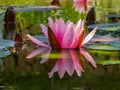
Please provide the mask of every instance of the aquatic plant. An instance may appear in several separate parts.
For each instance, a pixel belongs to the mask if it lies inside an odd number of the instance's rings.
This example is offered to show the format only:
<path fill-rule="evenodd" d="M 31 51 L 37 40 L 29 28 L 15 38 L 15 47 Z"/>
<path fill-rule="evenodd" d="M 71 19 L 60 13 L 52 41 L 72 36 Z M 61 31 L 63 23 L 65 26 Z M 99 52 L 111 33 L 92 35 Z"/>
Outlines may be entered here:
<path fill-rule="evenodd" d="M 91 7 L 90 2 L 92 0 L 74 0 L 73 6 L 75 9 L 75 11 L 83 12 L 87 12 L 90 8 Z"/>
<path fill-rule="evenodd" d="M 56 6 L 60 6 L 60 4 L 59 0 L 53 0 L 51 3 L 51 5 Z"/>
<path fill-rule="evenodd" d="M 97 29 L 97 27 L 95 28 L 84 38 L 85 34 L 84 21 L 82 20 L 80 20 L 76 23 L 75 24 L 69 20 L 65 22 L 62 18 L 56 19 L 54 24 L 52 17 L 51 19 L 49 16 L 48 21 L 49 26 L 48 27 L 43 24 L 40 25 L 42 29 L 42 30 L 46 37 L 49 41 L 50 42 L 50 46 L 46 44 L 32 36 L 28 34 L 27 33 L 27 37 L 33 41 L 35 43 L 40 46 L 45 47 L 61 48 L 79 48 L 85 45 L 94 35 Z"/>

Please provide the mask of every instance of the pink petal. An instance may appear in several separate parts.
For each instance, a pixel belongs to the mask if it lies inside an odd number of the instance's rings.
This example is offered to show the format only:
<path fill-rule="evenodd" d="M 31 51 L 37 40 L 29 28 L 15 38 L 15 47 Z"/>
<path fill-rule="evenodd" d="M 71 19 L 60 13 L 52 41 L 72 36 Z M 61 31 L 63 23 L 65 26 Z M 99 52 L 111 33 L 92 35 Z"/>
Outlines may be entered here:
<path fill-rule="evenodd" d="M 51 47 L 41 41 L 32 36 L 28 34 L 27 33 L 27 37 L 32 41 L 38 45 L 44 47 L 50 48 Z"/>
<path fill-rule="evenodd" d="M 61 17 L 60 19 L 56 21 L 55 26 L 55 28 L 57 36 L 59 43 L 63 41 L 62 40 L 64 34 L 66 30 L 66 25 L 63 19 Z"/>
<path fill-rule="evenodd" d="M 42 27 L 42 32 L 44 33 L 47 38 L 48 38 L 48 29 L 45 25 L 41 24 L 40 25 L 41 29 Z"/>
<path fill-rule="evenodd" d="M 77 48 L 79 44 L 80 39 L 82 39 L 81 36 L 83 34 L 84 28 L 83 30 L 84 26 L 84 21 L 79 20 L 76 26 L 75 27 L 73 40 L 71 46 L 71 48 Z"/>
<path fill-rule="evenodd" d="M 70 48 L 71 44 L 73 40 L 74 30 L 73 23 L 72 22 L 68 24 L 66 28 L 66 31 L 63 37 L 62 44 L 62 48 Z"/>
<path fill-rule="evenodd" d="M 93 39 L 92 38 L 96 32 L 97 28 L 96 26 L 85 38 L 81 45 L 82 46 L 88 42 L 91 40 L 89 39 Z"/>
<path fill-rule="evenodd" d="M 49 17 L 48 20 L 49 26 L 50 28 L 54 33 L 56 35 L 55 25 L 51 17 Z"/>

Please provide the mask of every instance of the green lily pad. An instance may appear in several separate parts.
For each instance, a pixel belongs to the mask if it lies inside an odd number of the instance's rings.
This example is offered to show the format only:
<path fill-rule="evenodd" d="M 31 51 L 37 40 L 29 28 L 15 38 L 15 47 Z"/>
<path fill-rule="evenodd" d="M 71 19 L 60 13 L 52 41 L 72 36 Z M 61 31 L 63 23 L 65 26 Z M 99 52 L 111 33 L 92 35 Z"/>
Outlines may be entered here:
<path fill-rule="evenodd" d="M 120 64 L 120 60 L 106 60 L 98 62 L 99 64 L 106 65 L 111 65 L 116 64 Z"/>
<path fill-rule="evenodd" d="M 94 29 L 92 28 L 98 27 L 98 30 L 111 31 L 113 31 L 120 30 L 120 22 L 116 22 L 118 23 L 112 23 L 100 24 L 89 25 L 88 28 Z"/>
<path fill-rule="evenodd" d="M 113 31 L 120 30 L 120 26 L 115 26 L 117 27 L 112 27 L 100 28 L 104 30 Z"/>
<path fill-rule="evenodd" d="M 0 43 L 0 49 L 12 47 L 14 47 L 15 43 L 14 41 L 8 40 L 1 40 Z"/>
<path fill-rule="evenodd" d="M 91 49 L 104 50 L 120 50 L 120 45 L 119 47 L 116 45 L 104 44 L 88 44 L 90 45 L 86 45 L 85 48 Z"/>
<path fill-rule="evenodd" d="M 115 41 L 117 42 L 109 43 L 112 45 L 116 47 L 120 47 L 120 41 Z"/>
<path fill-rule="evenodd" d="M 6 51 L 4 50 L 0 50 L 0 58 L 6 57 L 7 56 L 11 54 L 12 53 L 8 50 Z"/>
<path fill-rule="evenodd" d="M 106 15 L 103 15 L 110 18 L 120 18 L 120 14 L 110 14 Z"/>

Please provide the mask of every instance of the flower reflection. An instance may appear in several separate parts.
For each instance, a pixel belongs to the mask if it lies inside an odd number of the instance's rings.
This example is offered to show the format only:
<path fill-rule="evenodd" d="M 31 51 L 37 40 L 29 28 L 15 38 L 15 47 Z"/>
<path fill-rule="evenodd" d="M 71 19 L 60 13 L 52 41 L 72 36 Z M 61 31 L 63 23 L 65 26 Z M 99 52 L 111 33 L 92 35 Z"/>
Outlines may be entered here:
<path fill-rule="evenodd" d="M 90 4 L 90 0 L 74 0 L 74 2 L 73 7 L 74 7 L 76 11 L 82 12 L 86 12 L 90 9 L 91 5 Z"/>
<path fill-rule="evenodd" d="M 82 72 L 84 72 L 85 66 L 83 55 L 89 62 L 90 64 L 91 62 L 91 65 L 95 68 L 97 67 L 95 62 L 89 53 L 87 52 L 82 48 L 81 48 L 78 50 L 72 49 L 68 50 L 68 49 L 57 50 L 53 50 L 49 48 L 40 48 L 42 47 L 39 48 L 28 55 L 27 58 L 31 58 L 35 56 L 40 54 L 41 55 L 42 53 L 42 61 L 41 59 L 40 63 L 43 63 L 47 61 L 50 71 L 48 74 L 50 79 L 54 74 L 56 72 L 58 72 L 59 77 L 62 78 L 63 78 L 63 77 L 65 74 L 66 73 L 70 76 L 72 76 L 75 71 L 76 71 L 77 75 L 80 76 L 81 76 Z"/>

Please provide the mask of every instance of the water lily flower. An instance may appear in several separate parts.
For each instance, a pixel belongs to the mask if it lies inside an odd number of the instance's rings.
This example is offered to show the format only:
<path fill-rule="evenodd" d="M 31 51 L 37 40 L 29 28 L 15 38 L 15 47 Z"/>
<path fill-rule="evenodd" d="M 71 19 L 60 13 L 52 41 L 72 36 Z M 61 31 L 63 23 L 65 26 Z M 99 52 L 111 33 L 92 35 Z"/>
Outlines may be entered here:
<path fill-rule="evenodd" d="M 74 0 L 73 6 L 75 9 L 75 11 L 84 12 L 88 11 L 90 8 L 91 7 L 90 2 L 92 0 Z"/>
<path fill-rule="evenodd" d="M 84 38 L 85 34 L 84 22 L 83 20 L 79 20 L 78 22 L 74 24 L 74 23 L 68 20 L 66 23 L 62 18 L 60 18 L 55 20 L 55 24 L 52 19 L 52 18 L 49 17 L 48 20 L 49 27 L 46 26 L 42 24 L 40 25 L 42 29 L 42 30 L 46 37 L 49 41 L 50 42 L 50 46 L 39 40 L 32 36 L 28 34 L 27 33 L 27 37 L 33 41 L 35 43 L 40 46 L 45 47 L 61 48 L 79 48 L 85 45 L 94 35 L 97 29 L 97 27 L 95 28 Z"/>

